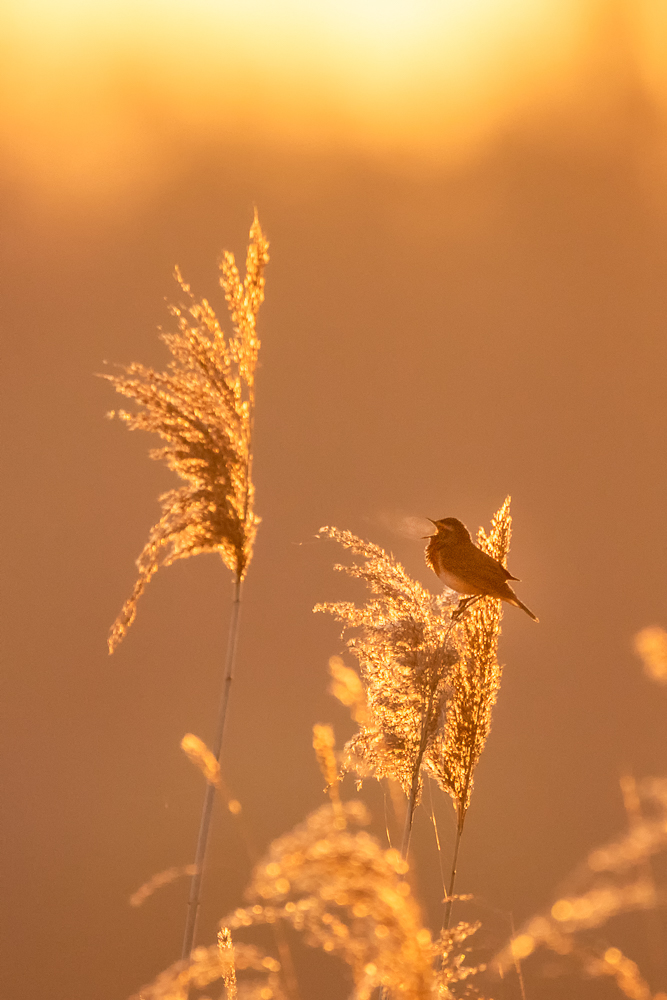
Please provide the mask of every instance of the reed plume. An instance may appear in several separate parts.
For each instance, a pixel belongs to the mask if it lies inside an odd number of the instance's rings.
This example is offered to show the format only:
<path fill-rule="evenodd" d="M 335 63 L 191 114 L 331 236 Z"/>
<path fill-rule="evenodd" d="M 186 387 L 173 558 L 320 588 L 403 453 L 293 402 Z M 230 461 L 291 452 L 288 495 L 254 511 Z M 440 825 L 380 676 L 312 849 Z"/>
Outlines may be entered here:
<path fill-rule="evenodd" d="M 343 768 L 364 777 L 389 778 L 399 782 L 410 802 L 407 820 L 409 828 L 421 790 L 422 764 L 426 751 L 434 739 L 443 713 L 450 672 L 459 655 L 455 646 L 446 642 L 451 626 L 449 600 L 435 598 L 407 574 L 404 568 L 382 549 L 347 532 L 329 527 L 319 530 L 366 560 L 363 564 L 339 565 L 334 568 L 366 582 L 372 597 L 361 608 L 350 602 L 321 603 L 314 610 L 331 613 L 349 629 L 358 629 L 359 633 L 347 639 L 348 648 L 359 662 L 365 695 L 365 704 L 359 730 L 344 747 Z"/>
<path fill-rule="evenodd" d="M 225 251 L 220 266 L 220 277 L 234 328 L 234 334 L 227 339 L 208 300 L 196 301 L 176 268 L 176 279 L 190 304 L 170 307 L 179 329 L 160 335 L 174 358 L 163 373 L 136 363 L 123 367 L 123 375 L 103 374 L 117 392 L 139 403 L 139 412 L 117 411 L 129 430 L 143 430 L 158 434 L 166 444 L 149 452 L 151 458 L 165 462 L 187 485 L 161 495 L 162 515 L 138 558 L 139 578 L 110 631 L 109 650 L 113 652 L 134 620 L 139 597 L 158 568 L 202 552 L 218 552 L 238 582 L 242 581 L 249 566 L 259 518 L 254 514 L 254 489 L 252 479 L 252 436 L 255 396 L 254 378 L 260 344 L 256 332 L 256 317 L 264 296 L 264 268 L 268 260 L 268 247 L 256 215 L 250 231 L 245 278 L 242 282 L 232 253 Z"/>
<path fill-rule="evenodd" d="M 230 952 L 232 959 L 231 965 L 224 977 L 225 995 L 225 1000 L 237 1000 L 238 996 L 238 987 L 236 975 L 236 970 L 233 958 L 233 944 L 231 932 L 228 927 L 222 927 L 218 932 L 218 947 L 220 952 L 224 954 Z"/>
<path fill-rule="evenodd" d="M 613 946 L 600 951 L 597 942 L 588 940 L 587 934 L 623 913 L 636 912 L 650 913 L 667 902 L 665 888 L 656 885 L 650 866 L 651 858 L 667 850 L 667 779 L 649 778 L 635 784 L 634 779 L 623 778 L 622 787 L 627 806 L 629 798 L 636 799 L 636 808 L 629 810 L 630 824 L 628 831 L 617 839 L 590 852 L 586 860 L 572 873 L 559 897 L 548 911 L 531 918 L 494 959 L 492 965 L 502 974 L 509 970 L 517 959 L 522 960 L 545 948 L 562 956 L 570 956 L 582 964 L 588 975 L 613 976 L 622 992 L 629 997 L 649 1000 L 653 996 L 635 964 Z M 653 1000 L 667 1000 L 667 994 L 656 994 Z"/>
<path fill-rule="evenodd" d="M 667 633 L 663 628 L 655 626 L 642 629 L 635 637 L 635 650 L 642 660 L 645 674 L 652 679 L 663 684 L 667 684 Z"/>
<path fill-rule="evenodd" d="M 257 865 L 248 891 L 249 905 L 225 917 L 227 925 L 238 928 L 284 920 L 305 934 L 307 943 L 341 957 L 351 968 L 355 986 L 352 1000 L 367 1000 L 379 986 L 397 1000 L 454 1000 L 450 987 L 481 970 L 465 965 L 464 940 L 476 930 L 476 926 L 462 923 L 448 935 L 433 942 L 430 931 L 422 925 L 420 911 L 403 876 L 409 871 L 407 863 L 395 849 L 383 850 L 375 838 L 359 828 L 370 821 L 363 804 L 354 801 L 323 806 L 289 834 L 273 842 L 266 857 Z"/>
<path fill-rule="evenodd" d="M 227 997 L 232 981 L 236 987 L 238 1000 L 263 1000 L 268 997 L 277 1000 L 285 1000 L 278 978 L 279 963 L 256 946 L 235 942 L 231 948 L 220 944 L 195 948 L 189 959 L 178 961 L 162 972 L 153 982 L 142 987 L 130 1000 L 185 1000 L 190 990 L 203 988 L 213 983 L 223 981 Z M 245 976 L 253 972 L 258 974 L 246 981 Z M 239 974 L 244 976 L 244 982 L 236 983 Z"/>

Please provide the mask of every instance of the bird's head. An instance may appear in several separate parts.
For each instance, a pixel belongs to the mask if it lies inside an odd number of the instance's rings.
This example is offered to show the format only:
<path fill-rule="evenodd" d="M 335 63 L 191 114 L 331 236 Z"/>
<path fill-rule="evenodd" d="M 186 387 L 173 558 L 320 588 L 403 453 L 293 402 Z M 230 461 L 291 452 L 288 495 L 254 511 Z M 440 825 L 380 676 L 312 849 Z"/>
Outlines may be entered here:
<path fill-rule="evenodd" d="M 452 517 L 436 520 L 430 519 L 436 530 L 436 534 L 424 537 L 432 538 L 436 538 L 448 545 L 455 544 L 465 541 L 471 541 L 471 536 L 468 530 L 462 522 L 456 518 Z"/>

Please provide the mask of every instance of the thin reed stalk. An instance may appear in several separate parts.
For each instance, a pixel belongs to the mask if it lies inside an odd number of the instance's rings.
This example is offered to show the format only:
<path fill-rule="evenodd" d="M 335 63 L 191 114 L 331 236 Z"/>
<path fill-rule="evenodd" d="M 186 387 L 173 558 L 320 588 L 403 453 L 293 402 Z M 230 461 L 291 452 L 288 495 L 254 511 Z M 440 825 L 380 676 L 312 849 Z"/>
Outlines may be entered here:
<path fill-rule="evenodd" d="M 469 801 L 469 794 L 473 771 L 476 763 L 471 755 L 467 766 L 462 795 L 458 805 L 457 814 L 457 827 L 449 885 L 447 890 L 446 905 L 443 920 L 443 930 L 449 930 L 453 902 L 453 898 L 460 844 Z M 482 705 L 480 703 L 475 721 L 475 728 L 477 728 Z"/>
<path fill-rule="evenodd" d="M 196 870 L 192 878 L 181 957 L 188 960 L 193 947 L 201 899 L 201 890 L 214 800 L 216 789 L 213 784 L 207 782 L 197 842 L 194 866 Z M 234 673 L 240 619 L 242 580 L 237 576 L 234 586 L 234 593 L 223 682 L 215 736 L 211 751 L 220 765 L 224 735 L 229 700 Z"/>
<path fill-rule="evenodd" d="M 404 829 L 401 850 L 401 856 L 403 860 L 407 860 L 415 810 L 417 803 L 421 781 L 421 771 L 424 754 L 428 743 L 429 728 L 428 721 L 431 717 L 435 692 L 431 690 L 428 703 L 422 715 L 422 727 L 420 743 L 415 761 L 411 785 L 407 805 Z"/>
<path fill-rule="evenodd" d="M 443 921 L 443 929 L 448 931 L 450 926 L 454 887 L 456 878 L 458 857 L 464 822 L 466 813 L 464 812 L 457 824 L 457 829 L 449 885 L 447 891 L 447 895 L 446 906 Z"/>

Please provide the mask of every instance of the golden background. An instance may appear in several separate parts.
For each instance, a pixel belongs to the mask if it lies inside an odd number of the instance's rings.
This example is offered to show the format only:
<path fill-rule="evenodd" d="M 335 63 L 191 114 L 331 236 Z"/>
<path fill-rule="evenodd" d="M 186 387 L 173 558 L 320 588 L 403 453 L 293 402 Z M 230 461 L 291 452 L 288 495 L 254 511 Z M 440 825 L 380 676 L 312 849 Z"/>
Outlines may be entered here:
<path fill-rule="evenodd" d="M 145 457 L 150 442 L 103 420 L 117 400 L 96 373 L 104 360 L 165 365 L 155 327 L 170 323 L 163 299 L 177 299 L 173 266 L 224 315 L 215 266 L 223 246 L 242 256 L 255 204 L 271 244 L 258 376 L 255 473 L 261 529 L 247 585 L 238 671 L 227 735 L 225 775 L 261 847 L 320 804 L 322 780 L 310 747 L 312 722 L 334 722 L 341 743 L 352 724 L 327 691 L 327 658 L 343 649 L 336 624 L 310 612 L 317 601 L 347 598 L 350 584 L 330 572 L 338 552 L 313 536 L 321 524 L 336 524 L 383 545 L 434 591 L 421 546 L 402 531 L 407 518 L 458 516 L 475 532 L 511 492 L 515 533 L 509 562 L 540 625 L 507 608 L 499 656 L 506 669 L 489 744 L 480 764 L 459 867 L 459 889 L 480 896 L 480 919 L 494 913 L 499 936 L 554 900 L 557 885 L 587 852 L 625 826 L 619 774 L 665 774 L 665 692 L 643 677 L 631 643 L 640 627 L 667 624 L 665 493 L 667 262 L 667 16 L 661 3 L 470 0 L 462 2 L 55 3 L 6 3 L 0 18 L 1 259 L 4 391 L 4 793 L 4 995 L 112 999 L 127 996 L 179 954 L 187 886 L 177 882 L 132 911 L 126 900 L 153 872 L 191 862 L 202 788 L 178 746 L 185 731 L 211 738 L 231 589 L 218 559 L 193 559 L 160 573 L 142 599 L 136 624 L 113 660 L 106 655 L 106 633 L 134 581 L 134 562 L 172 477 Z M 231 818 L 219 814 L 214 837 L 215 866 L 202 916 L 202 939 L 212 937 L 215 918 L 238 903 L 248 876 Z M 306 949 L 299 955 L 303 995 L 326 999 L 346 993 L 337 965 Z M 430 820 L 421 812 L 415 830 L 421 897 L 437 913 L 440 888 Z M 611 982 L 552 979 L 531 988 L 540 999 L 616 996 Z M 667 988 L 640 926 L 627 922 L 618 933 L 655 988 Z M 443 842 L 453 837 L 451 808 L 436 806 Z M 384 829 L 383 796 L 368 785 L 379 833 Z"/>

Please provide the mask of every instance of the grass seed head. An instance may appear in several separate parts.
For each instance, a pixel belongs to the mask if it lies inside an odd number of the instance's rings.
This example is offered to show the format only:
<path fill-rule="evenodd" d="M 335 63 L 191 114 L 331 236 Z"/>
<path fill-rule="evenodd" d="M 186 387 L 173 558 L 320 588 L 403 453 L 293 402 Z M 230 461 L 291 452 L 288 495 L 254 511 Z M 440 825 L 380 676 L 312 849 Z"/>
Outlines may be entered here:
<path fill-rule="evenodd" d="M 122 368 L 122 375 L 104 375 L 117 392 L 135 401 L 140 409 L 131 413 L 121 410 L 117 414 L 130 430 L 144 430 L 158 435 L 166 444 L 150 451 L 151 458 L 165 462 L 187 485 L 161 495 L 162 517 L 149 533 L 149 538 L 137 561 L 139 575 L 131 595 L 111 629 L 108 648 L 112 653 L 135 619 L 137 602 L 157 568 L 202 552 L 218 552 L 239 582 L 245 576 L 250 562 L 259 519 L 254 512 L 254 488 L 252 480 L 252 437 L 255 395 L 255 372 L 260 344 L 256 332 L 256 317 L 264 296 L 264 268 L 268 260 L 268 246 L 255 215 L 250 234 L 245 279 L 241 279 L 232 254 L 225 252 L 220 268 L 223 288 L 234 327 L 232 336 L 226 337 L 208 300 L 196 301 L 177 269 L 176 277 L 188 304 L 170 308 L 178 330 L 160 335 L 173 357 L 166 371 L 158 372 L 137 363 Z"/>

